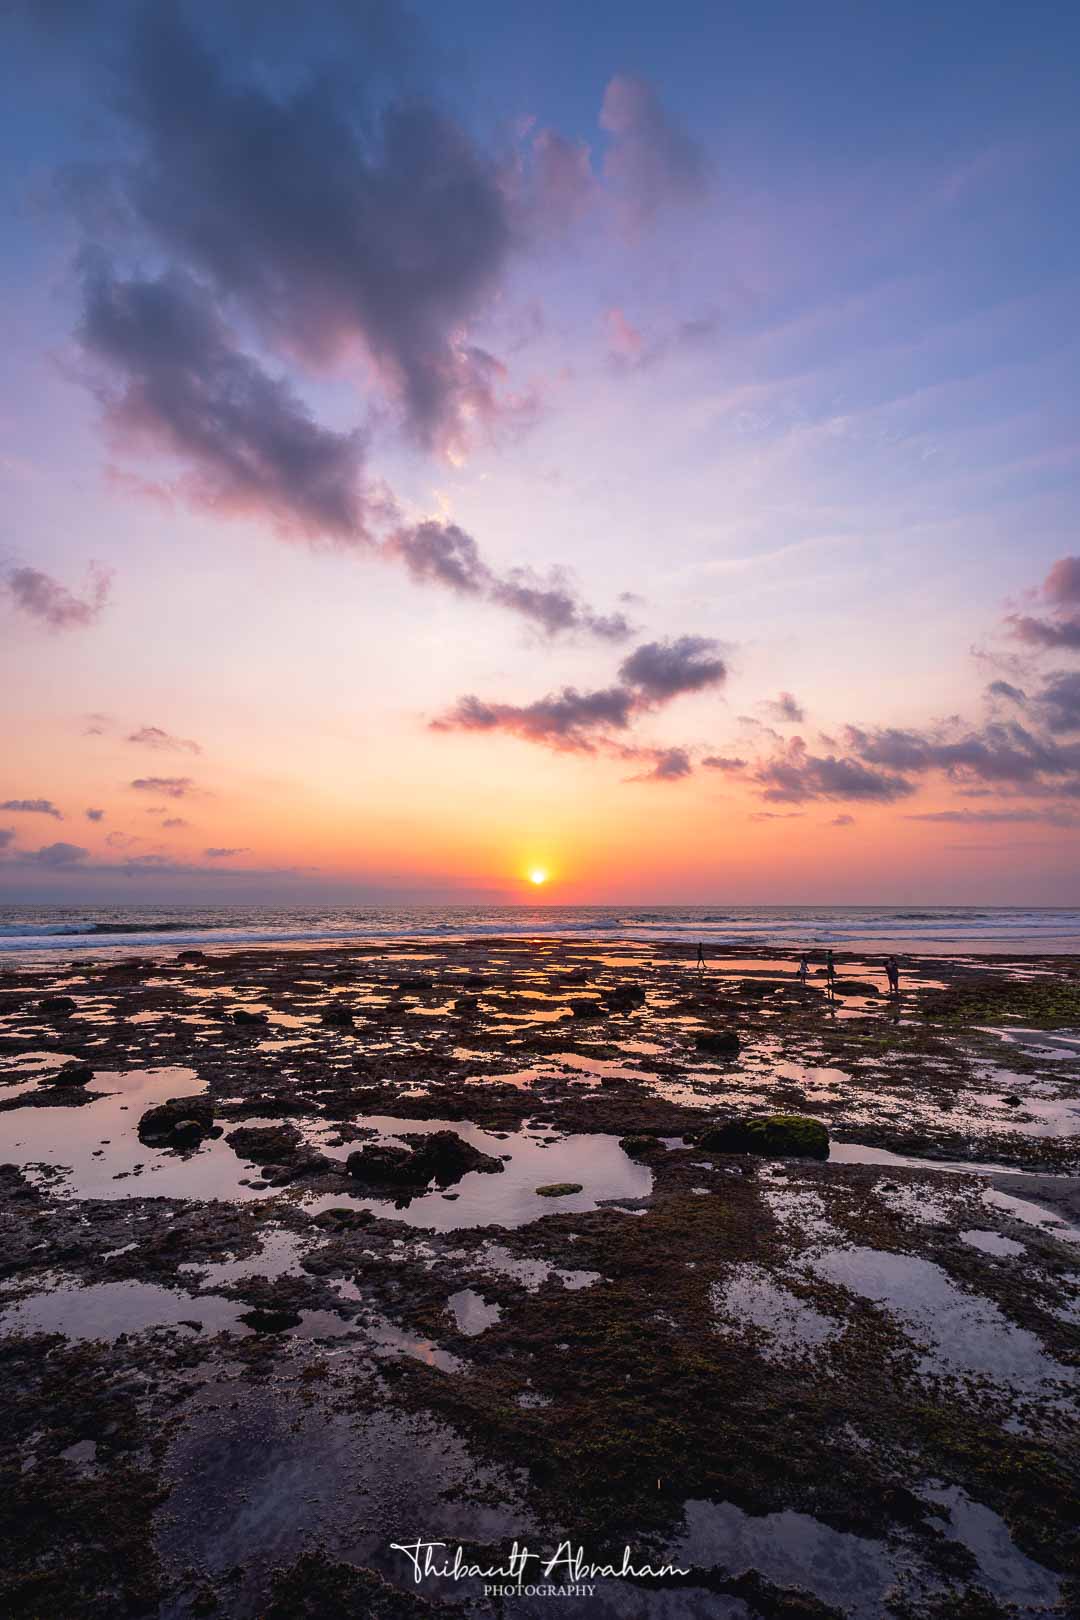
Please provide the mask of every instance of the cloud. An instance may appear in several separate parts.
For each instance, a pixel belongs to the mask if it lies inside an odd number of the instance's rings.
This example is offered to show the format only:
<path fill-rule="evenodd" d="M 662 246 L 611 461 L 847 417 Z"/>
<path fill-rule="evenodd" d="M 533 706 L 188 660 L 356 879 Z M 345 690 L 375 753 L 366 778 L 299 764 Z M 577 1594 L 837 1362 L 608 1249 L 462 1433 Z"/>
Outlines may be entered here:
<path fill-rule="evenodd" d="M 631 634 L 632 627 L 623 614 L 599 615 L 583 602 L 562 572 L 554 569 L 546 580 L 523 568 L 514 568 L 501 577 L 483 561 L 475 540 L 456 524 L 427 520 L 398 530 L 383 545 L 383 554 L 401 561 L 413 579 L 421 583 L 437 583 L 461 595 L 483 598 L 513 611 L 551 635 L 564 631 L 585 631 L 603 639 L 620 640 Z"/>
<path fill-rule="evenodd" d="M 1080 672 L 1056 673 L 1048 679 L 1034 701 L 1049 731 L 1056 734 L 1080 731 Z"/>
<path fill-rule="evenodd" d="M 128 834 L 118 830 L 114 830 L 107 835 L 105 842 L 108 847 L 118 849 L 125 849 L 142 840 L 138 836 Z"/>
<path fill-rule="evenodd" d="M 177 752 L 185 752 L 196 755 L 201 754 L 202 750 L 199 744 L 192 740 L 175 736 L 156 726 L 143 726 L 131 734 L 126 739 L 128 743 L 146 746 L 162 751 Z"/>
<path fill-rule="evenodd" d="M 569 686 L 526 705 L 489 702 L 469 694 L 430 724 L 435 731 L 503 731 L 564 752 L 614 751 L 622 757 L 638 757 L 638 749 L 629 749 L 611 735 L 626 732 L 635 719 L 669 703 L 678 696 L 718 685 L 726 678 L 726 667 L 712 640 L 688 635 L 675 640 L 642 644 L 618 667 L 619 682 L 603 689 L 583 692 Z M 686 758 L 684 749 L 659 751 L 672 757 L 663 780 L 680 773 L 675 757 Z M 658 763 L 658 750 L 647 752 Z"/>
<path fill-rule="evenodd" d="M 49 868 L 60 869 L 80 865 L 89 858 L 90 851 L 83 847 L 60 841 L 41 848 L 27 855 L 24 859 L 32 864 Z"/>
<path fill-rule="evenodd" d="M 855 818 L 849 814 L 840 814 L 830 820 L 829 825 L 840 828 L 851 826 L 855 824 Z"/>
<path fill-rule="evenodd" d="M 719 655 L 715 641 L 698 636 L 683 636 L 672 641 L 646 643 L 636 649 L 620 666 L 619 675 L 624 683 L 639 689 L 649 704 L 663 703 L 680 694 L 699 691 L 723 683 L 727 674 L 725 663 Z"/>
<path fill-rule="evenodd" d="M 131 215 L 141 229 L 210 282 L 260 330 L 263 340 L 315 370 L 361 349 L 381 387 L 399 406 L 414 437 L 429 447 L 467 436 L 477 419 L 497 412 L 487 358 L 461 336 L 498 288 L 513 242 L 511 206 L 496 163 L 482 154 L 453 120 L 413 92 L 375 102 L 364 83 L 341 84 L 329 73 L 306 72 L 300 50 L 275 83 L 248 51 L 224 62 L 203 45 L 172 5 L 138 9 L 120 102 L 139 142 L 122 188 Z M 368 36 L 347 45 L 358 61 L 372 46 Z"/>
<path fill-rule="evenodd" d="M 621 308 L 613 306 L 605 316 L 609 352 L 615 359 L 625 363 L 633 363 L 640 360 L 644 351 L 644 339 L 642 333 L 632 325 Z"/>
<path fill-rule="evenodd" d="M 761 796 L 768 802 L 802 802 L 818 799 L 837 799 L 890 803 L 914 793 L 914 786 L 899 776 L 869 769 L 856 758 L 831 755 L 818 756 L 811 754 L 802 738 L 795 737 L 772 759 L 759 762 L 753 776 L 761 789 Z"/>
<path fill-rule="evenodd" d="M 1009 614 L 1005 621 L 1011 633 L 1027 645 L 1042 649 L 1080 650 L 1080 613 L 1067 611 L 1080 605 L 1080 556 L 1068 556 L 1055 561 L 1037 594 L 1050 606 L 1050 618 L 1039 618 L 1023 614 Z"/>
<path fill-rule="evenodd" d="M 651 221 L 666 205 L 699 197 L 704 190 L 705 162 L 701 148 L 669 117 L 652 87 L 638 76 L 618 75 L 609 82 L 604 95 L 599 124 L 612 138 L 604 162 L 605 175 L 620 198 L 629 223 L 638 227 Z"/>
<path fill-rule="evenodd" d="M 11 799 L 0 804 L 0 810 L 22 813 L 42 814 L 50 816 L 56 819 L 63 819 L 63 815 L 55 805 L 49 799 Z"/>
<path fill-rule="evenodd" d="M 77 595 L 44 572 L 29 566 L 11 566 L 4 572 L 3 588 L 15 608 L 54 632 L 86 628 L 96 623 L 106 606 L 113 576 L 111 571 L 93 562 L 89 565 L 87 582 L 82 595 Z"/>
<path fill-rule="evenodd" d="M 104 819 L 105 813 L 104 809 L 89 808 L 84 811 L 85 818 L 92 822 L 99 823 Z"/>
<path fill-rule="evenodd" d="M 157 793 L 172 799 L 179 799 L 193 794 L 197 791 L 194 781 L 188 777 L 150 777 L 134 779 L 129 786 L 137 791 Z"/>
<path fill-rule="evenodd" d="M 205 857 L 216 860 L 236 856 L 248 852 L 247 847 L 210 847 L 202 851 Z"/>
<path fill-rule="evenodd" d="M 93 369 L 93 384 L 113 433 L 123 441 L 180 456 L 189 469 L 182 491 L 191 503 L 224 513 L 267 517 L 282 533 L 350 545 L 363 542 L 362 443 L 358 434 L 337 433 L 316 424 L 285 378 L 272 377 L 238 348 L 208 292 L 183 271 L 169 270 L 156 279 L 118 280 L 101 260 L 87 262 L 84 280 L 85 304 L 79 336 Z"/>
<path fill-rule="evenodd" d="M 586 212 L 597 196 L 596 178 L 593 174 L 589 147 L 583 142 L 571 140 L 554 129 L 544 128 L 535 134 L 531 143 L 531 191 L 528 200 L 534 226 L 545 236 L 565 230 Z"/>
<path fill-rule="evenodd" d="M 941 771 L 956 783 L 967 787 L 974 784 L 1013 785 L 1067 784 L 1069 778 L 1075 779 L 1067 791 L 1080 792 L 1080 744 L 1063 745 L 1018 723 L 994 721 L 979 729 L 944 728 L 933 734 L 887 727 L 870 732 L 850 725 L 847 729 L 848 744 L 863 761 L 915 774 Z"/>
<path fill-rule="evenodd" d="M 783 690 L 775 700 L 766 700 L 761 705 L 762 709 L 777 723 L 803 723 L 806 717 L 804 710 L 792 693 Z"/>
<path fill-rule="evenodd" d="M 709 755 L 702 758 L 700 764 L 705 768 L 722 772 L 736 772 L 746 768 L 747 762 L 744 758 L 733 756 Z"/>
<path fill-rule="evenodd" d="M 905 815 L 906 820 L 936 824 L 965 825 L 988 824 L 1045 823 L 1062 827 L 1080 825 L 1080 813 L 1064 808 L 1047 807 L 1043 808 L 1023 808 L 999 810 L 974 810 L 967 808 Z"/>
<path fill-rule="evenodd" d="M 185 818 L 179 817 L 168 817 L 161 822 L 163 829 L 177 829 L 186 828 L 191 825 Z"/>
<path fill-rule="evenodd" d="M 1022 707 L 1026 702 L 1026 694 L 1022 689 L 1003 679 L 996 679 L 987 686 L 987 693 L 991 698 L 1003 700 Z"/>
<path fill-rule="evenodd" d="M 0 850 L 6 849 L 14 840 L 16 836 L 15 830 L 11 828 L 0 828 Z"/>
<path fill-rule="evenodd" d="M 681 747 L 671 747 L 666 749 L 640 750 L 635 751 L 638 755 L 652 760 L 652 768 L 627 779 L 632 782 L 665 782 L 681 780 L 693 773 L 693 767 L 688 751 Z"/>

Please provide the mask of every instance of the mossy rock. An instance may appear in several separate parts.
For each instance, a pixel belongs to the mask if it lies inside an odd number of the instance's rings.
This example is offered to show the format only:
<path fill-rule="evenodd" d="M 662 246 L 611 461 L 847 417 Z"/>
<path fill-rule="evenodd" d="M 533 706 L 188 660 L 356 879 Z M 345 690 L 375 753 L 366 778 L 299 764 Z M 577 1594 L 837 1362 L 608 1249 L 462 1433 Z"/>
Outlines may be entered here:
<path fill-rule="evenodd" d="M 731 1121 L 707 1129 L 698 1140 L 701 1146 L 715 1151 L 737 1153 L 750 1153 L 770 1157 L 796 1156 L 826 1159 L 829 1153 L 829 1136 L 826 1127 L 819 1121 L 799 1115 L 772 1115 Z"/>
<path fill-rule="evenodd" d="M 635 1134 L 622 1137 L 619 1145 L 628 1156 L 637 1161 L 661 1156 L 667 1152 L 664 1143 L 654 1136 L 643 1134 Z"/>
<path fill-rule="evenodd" d="M 552 1198 L 567 1196 L 579 1193 L 583 1190 L 583 1185 L 575 1183 L 554 1183 L 537 1186 L 534 1191 L 540 1196 Z"/>

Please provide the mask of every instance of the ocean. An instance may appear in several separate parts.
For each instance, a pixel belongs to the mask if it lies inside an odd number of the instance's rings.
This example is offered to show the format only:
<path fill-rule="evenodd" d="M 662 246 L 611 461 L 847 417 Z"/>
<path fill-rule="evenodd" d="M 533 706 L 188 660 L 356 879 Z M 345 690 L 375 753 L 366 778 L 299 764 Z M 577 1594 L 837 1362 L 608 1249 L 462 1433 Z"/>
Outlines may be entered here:
<path fill-rule="evenodd" d="M 107 958 L 135 951 L 226 948 L 273 943 L 467 939 L 500 936 L 572 938 L 708 945 L 714 952 L 725 947 L 807 949 L 829 946 L 844 950 L 936 955 L 1080 953 L 1080 909 L 1007 907 L 753 906 L 640 906 L 584 907 L 552 906 L 325 907 L 23 906 L 0 908 L 0 960 Z"/>

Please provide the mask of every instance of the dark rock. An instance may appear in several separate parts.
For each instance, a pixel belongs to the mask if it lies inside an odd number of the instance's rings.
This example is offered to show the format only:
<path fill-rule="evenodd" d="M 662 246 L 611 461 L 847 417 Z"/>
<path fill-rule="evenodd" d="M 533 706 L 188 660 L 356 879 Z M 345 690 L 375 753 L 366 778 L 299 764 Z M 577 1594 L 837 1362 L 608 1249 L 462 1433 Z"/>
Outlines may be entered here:
<path fill-rule="evenodd" d="M 89 1063 L 84 1061 L 75 1061 L 42 1077 L 42 1084 L 72 1086 L 84 1086 L 93 1080 L 95 1071 Z"/>
<path fill-rule="evenodd" d="M 452 1131 L 444 1130 L 426 1134 L 412 1134 L 406 1137 L 407 1147 L 390 1144 L 368 1144 L 349 1155 L 345 1165 L 349 1174 L 365 1181 L 384 1181 L 425 1185 L 432 1179 L 444 1186 L 475 1170 L 491 1173 L 503 1172 L 503 1162 L 481 1152 Z"/>
<path fill-rule="evenodd" d="M 598 1001 L 590 999 L 572 999 L 569 1004 L 573 1018 L 595 1018 L 603 1015 L 604 1009 Z"/>
<path fill-rule="evenodd" d="M 213 1121 L 213 1105 L 208 1098 L 201 1096 L 170 1099 L 146 1111 L 139 1120 L 138 1133 L 140 1140 L 150 1142 L 161 1141 L 169 1143 L 177 1126 L 184 1122 L 194 1121 L 198 1123 L 204 1134 L 211 1128 Z"/>
<path fill-rule="evenodd" d="M 434 989 L 434 980 L 428 977 L 418 976 L 412 976 L 397 980 L 397 988 L 398 992 L 411 991 L 427 991 Z"/>
<path fill-rule="evenodd" d="M 190 1118 L 185 1118 L 177 1121 L 170 1134 L 170 1141 L 177 1146 L 194 1146 L 201 1142 L 205 1134 L 204 1126 L 198 1119 Z"/>
<path fill-rule="evenodd" d="M 536 1187 L 535 1191 L 539 1196 L 553 1198 L 572 1195 L 581 1192 L 583 1188 L 582 1184 L 572 1183 L 552 1183 Z"/>
<path fill-rule="evenodd" d="M 255 1333 L 277 1333 L 287 1331 L 300 1325 L 301 1316 L 298 1311 L 287 1308 L 269 1309 L 256 1309 L 241 1315 L 239 1319 Z"/>
<path fill-rule="evenodd" d="M 256 1162 L 273 1163 L 280 1165 L 280 1161 L 294 1156 L 301 1139 L 299 1131 L 291 1125 L 280 1124 L 272 1126 L 242 1126 L 227 1133 L 226 1140 L 239 1156 Z"/>
<path fill-rule="evenodd" d="M 321 1015 L 321 1022 L 325 1025 L 333 1027 L 353 1027 L 355 1013 L 352 1007 L 340 1005 L 335 1005 L 327 1008 Z"/>
<path fill-rule="evenodd" d="M 797 1115 L 773 1115 L 732 1121 L 708 1128 L 698 1138 L 699 1145 L 716 1152 L 749 1153 L 772 1157 L 796 1156 L 826 1159 L 829 1152 L 829 1136 L 826 1128 L 820 1121 Z"/>
<path fill-rule="evenodd" d="M 204 952 L 192 949 L 179 952 L 176 959 L 179 964 L 205 964 L 208 960 Z"/>
<path fill-rule="evenodd" d="M 620 1139 L 620 1146 L 627 1155 L 636 1160 L 645 1160 L 663 1155 L 667 1151 L 663 1143 L 655 1137 L 647 1135 L 630 1135 Z"/>
<path fill-rule="evenodd" d="M 243 1008 L 234 1010 L 231 1016 L 231 1021 L 237 1025 L 264 1025 L 268 1023 L 268 1014 L 263 1011 L 251 1011 Z"/>
<path fill-rule="evenodd" d="M 630 1011 L 644 1005 L 646 1001 L 646 993 L 643 987 L 636 985 L 625 985 L 602 991 L 601 995 L 608 1008 L 613 1011 Z"/>
<path fill-rule="evenodd" d="M 878 992 L 873 984 L 849 978 L 838 978 L 833 982 L 833 987 L 838 993 L 868 997 L 877 996 Z"/>
<path fill-rule="evenodd" d="M 475 1014 L 479 1009 L 480 1004 L 479 997 L 472 995 L 466 995 L 457 998 L 453 1005 L 454 1011 L 460 1014 Z"/>
<path fill-rule="evenodd" d="M 49 996 L 41 999 L 38 1003 L 38 1011 L 45 1015 L 56 1016 L 66 1016 L 75 1012 L 77 1005 L 74 999 L 69 996 Z"/>
<path fill-rule="evenodd" d="M 737 1056 L 740 1050 L 740 1040 L 735 1031 L 713 1030 L 700 1032 L 696 1037 L 696 1046 L 699 1051 L 718 1056 Z"/>
<path fill-rule="evenodd" d="M 322 1229 L 331 1231 L 336 1233 L 371 1224 L 377 1217 L 369 1210 L 356 1210 L 345 1207 L 334 1207 L 321 1212 L 313 1218 L 313 1224 Z"/>

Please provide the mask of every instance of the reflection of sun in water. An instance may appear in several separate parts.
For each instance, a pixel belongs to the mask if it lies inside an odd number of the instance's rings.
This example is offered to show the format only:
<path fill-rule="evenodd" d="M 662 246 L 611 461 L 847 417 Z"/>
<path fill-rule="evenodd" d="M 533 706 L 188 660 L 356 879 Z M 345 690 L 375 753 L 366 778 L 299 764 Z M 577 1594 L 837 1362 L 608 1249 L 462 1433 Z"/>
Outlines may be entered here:
<path fill-rule="evenodd" d="M 543 868 L 534 868 L 528 873 L 529 881 L 536 886 L 542 886 L 547 880 L 548 874 Z"/>

